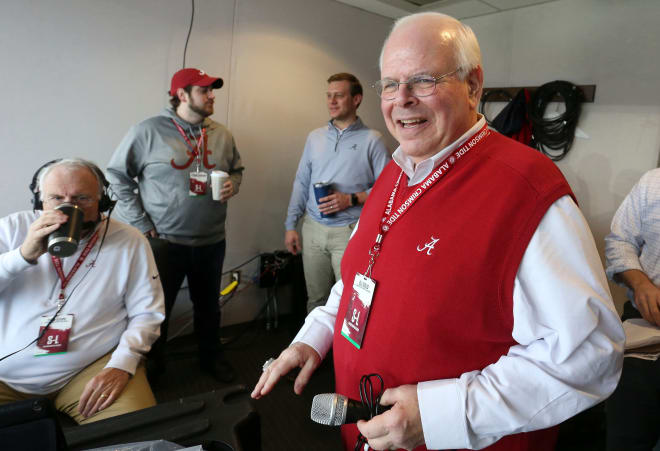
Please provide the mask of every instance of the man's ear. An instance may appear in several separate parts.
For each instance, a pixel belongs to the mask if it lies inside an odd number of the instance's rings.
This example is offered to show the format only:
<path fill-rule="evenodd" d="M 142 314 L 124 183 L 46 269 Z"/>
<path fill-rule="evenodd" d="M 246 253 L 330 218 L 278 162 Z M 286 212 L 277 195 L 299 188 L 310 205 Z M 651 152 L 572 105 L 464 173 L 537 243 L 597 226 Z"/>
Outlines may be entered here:
<path fill-rule="evenodd" d="M 178 88 L 176 93 L 177 97 L 181 103 L 185 103 L 188 102 L 189 98 L 189 94 L 182 88 Z"/>
<path fill-rule="evenodd" d="M 483 71 L 480 65 L 476 67 L 476 68 L 469 72 L 466 78 L 466 81 L 468 89 L 469 102 L 471 107 L 476 110 L 479 104 L 481 97 L 483 89 Z"/>
<path fill-rule="evenodd" d="M 356 94 L 352 99 L 354 108 L 357 110 L 357 109 L 361 103 L 363 96 L 362 94 Z"/>

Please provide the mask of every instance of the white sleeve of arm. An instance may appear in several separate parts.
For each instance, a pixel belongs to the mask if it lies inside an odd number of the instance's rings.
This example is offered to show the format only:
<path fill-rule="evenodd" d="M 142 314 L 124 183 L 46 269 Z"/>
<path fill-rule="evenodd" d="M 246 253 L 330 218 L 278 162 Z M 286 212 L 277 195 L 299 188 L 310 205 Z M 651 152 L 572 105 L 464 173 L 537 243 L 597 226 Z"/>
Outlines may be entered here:
<path fill-rule="evenodd" d="M 327 303 L 323 306 L 316 307 L 306 318 L 303 326 L 291 343 L 302 342 L 314 348 L 323 360 L 332 345 L 335 322 L 340 303 L 343 287 L 343 283 L 339 279 L 332 288 Z"/>
<path fill-rule="evenodd" d="M 24 259 L 20 252 L 20 248 L 26 237 L 30 226 L 33 218 L 29 218 L 18 214 L 5 217 L 0 219 L 0 292 L 12 283 L 17 276 L 27 269 L 33 266 Z"/>
<path fill-rule="evenodd" d="M 478 449 L 488 446 L 506 435 L 546 428 L 557 424 L 606 398 L 616 387 L 621 371 L 624 333 L 613 303 L 595 244 L 585 219 L 570 197 L 564 196 L 554 203 L 541 221 L 526 250 L 515 280 L 513 299 L 514 325 L 512 335 L 517 344 L 496 362 L 481 370 L 463 374 L 457 379 L 440 380 L 419 383 L 417 391 L 426 445 L 429 449 L 467 448 Z"/>
<path fill-rule="evenodd" d="M 161 283 L 155 263 L 152 252 L 146 239 L 138 235 L 137 249 L 130 267 L 131 277 L 126 288 L 125 303 L 128 319 L 128 323 L 119 343 L 106 367 L 119 368 L 133 375 L 142 357 L 144 357 L 160 334 L 160 325 L 165 318 L 164 309 L 164 297 Z"/>

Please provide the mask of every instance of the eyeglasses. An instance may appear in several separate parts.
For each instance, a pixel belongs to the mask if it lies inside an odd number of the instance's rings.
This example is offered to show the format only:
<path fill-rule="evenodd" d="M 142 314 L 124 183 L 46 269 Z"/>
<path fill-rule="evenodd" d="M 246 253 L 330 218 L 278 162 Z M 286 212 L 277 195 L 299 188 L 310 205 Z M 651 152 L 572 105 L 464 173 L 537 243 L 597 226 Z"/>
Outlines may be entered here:
<path fill-rule="evenodd" d="M 384 100 L 393 100 L 396 96 L 400 85 L 406 85 L 409 91 L 416 97 L 423 97 L 432 95 L 435 91 L 437 83 L 444 78 L 456 73 L 459 69 L 458 68 L 453 71 L 436 77 L 429 75 L 419 75 L 412 77 L 406 81 L 399 82 L 389 79 L 383 79 L 374 83 L 373 87 L 379 96 Z"/>
<path fill-rule="evenodd" d="M 92 204 L 96 199 L 87 195 L 82 195 L 72 196 L 67 199 L 65 196 L 57 195 L 51 195 L 46 197 L 45 202 L 46 202 L 56 207 L 66 202 L 83 207 L 86 207 Z"/>

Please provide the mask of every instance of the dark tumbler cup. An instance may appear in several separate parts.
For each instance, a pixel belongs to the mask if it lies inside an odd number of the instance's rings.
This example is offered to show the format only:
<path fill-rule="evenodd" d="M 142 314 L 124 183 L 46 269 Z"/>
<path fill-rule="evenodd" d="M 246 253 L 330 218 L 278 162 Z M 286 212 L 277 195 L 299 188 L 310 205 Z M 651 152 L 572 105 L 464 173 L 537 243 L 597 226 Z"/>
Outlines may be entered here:
<path fill-rule="evenodd" d="M 68 216 L 67 222 L 63 224 L 56 230 L 49 235 L 48 240 L 48 252 L 52 255 L 59 257 L 67 257 L 74 254 L 78 248 L 84 216 L 83 210 L 79 207 L 73 204 L 68 203 L 64 203 L 55 208 Z"/>
<path fill-rule="evenodd" d="M 318 183 L 314 183 L 313 187 L 317 205 L 321 202 L 318 200 L 331 194 L 332 190 L 331 189 L 331 184 L 327 182 L 320 182 Z M 321 212 L 321 217 L 324 218 L 329 217 L 334 215 L 334 213 L 325 214 Z"/>

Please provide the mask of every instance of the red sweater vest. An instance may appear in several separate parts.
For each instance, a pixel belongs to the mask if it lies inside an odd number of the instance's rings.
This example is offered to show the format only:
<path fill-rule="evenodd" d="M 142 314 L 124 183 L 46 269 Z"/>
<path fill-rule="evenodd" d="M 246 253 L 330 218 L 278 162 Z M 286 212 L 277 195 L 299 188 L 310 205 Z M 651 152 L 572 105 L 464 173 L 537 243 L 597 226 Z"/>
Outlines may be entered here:
<path fill-rule="evenodd" d="M 415 203 L 393 226 L 385 236 L 381 252 L 371 273 L 377 284 L 361 350 L 357 349 L 340 334 L 356 272 L 365 273 L 369 259 L 368 251 L 374 242 L 385 206 L 401 170 L 392 161 L 383 171 L 376 183 L 361 214 L 358 230 L 350 241 L 343 257 L 341 269 L 344 289 L 338 314 L 333 345 L 337 392 L 359 400 L 359 377 L 374 372 L 383 376 L 385 388 L 437 379 L 456 378 L 468 371 L 479 370 L 497 361 L 515 343 L 511 336 L 513 327 L 512 300 L 514 279 L 528 243 L 549 206 L 561 196 L 572 193 L 561 173 L 549 159 L 521 144 L 493 132 Z M 487 449 L 512 451 L 553 449 L 557 431 L 553 429 L 506 436 Z M 345 450 L 353 449 L 358 434 L 355 425 L 341 426 Z M 393 209 L 406 199 L 416 187 L 407 187 L 407 178 L 403 175 Z"/>

